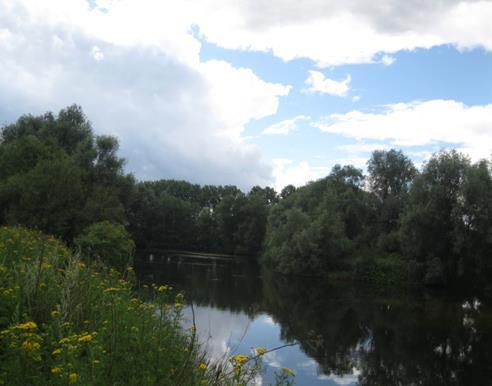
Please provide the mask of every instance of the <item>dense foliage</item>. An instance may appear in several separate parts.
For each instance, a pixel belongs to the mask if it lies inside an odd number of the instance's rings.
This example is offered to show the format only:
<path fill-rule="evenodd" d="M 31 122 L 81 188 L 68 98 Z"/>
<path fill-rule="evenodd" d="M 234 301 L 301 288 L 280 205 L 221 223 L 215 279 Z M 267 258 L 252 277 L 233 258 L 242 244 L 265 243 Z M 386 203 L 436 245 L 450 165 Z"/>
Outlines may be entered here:
<path fill-rule="evenodd" d="M 97 223 L 93 224 L 83 230 L 82 234 L 75 240 L 82 254 L 92 261 L 103 262 L 109 266 L 122 270 L 131 264 L 133 255 L 135 249 L 135 245 L 129 234 L 123 225 L 119 224 L 113 224 L 107 221 Z"/>
<path fill-rule="evenodd" d="M 490 283 L 492 260 L 492 182 L 491 163 L 485 160 L 473 163 L 465 156 L 455 151 L 442 151 L 432 156 L 419 174 L 409 159 L 399 151 L 374 151 L 368 163 L 369 176 L 365 178 L 361 171 L 349 166 L 335 166 L 329 176 L 296 190 L 272 209 L 269 216 L 263 260 L 280 272 L 306 274 L 324 272 L 339 268 L 353 270 L 361 280 L 379 277 L 391 282 L 397 278 L 401 281 L 416 280 L 431 284 L 455 283 L 459 281 Z"/>
<path fill-rule="evenodd" d="M 20 224 L 37 228 L 70 241 L 84 228 L 90 224 L 104 220 L 122 223 L 126 221 L 126 208 L 134 182 L 132 177 L 123 173 L 123 160 L 117 156 L 118 144 L 116 138 L 105 136 L 95 136 L 88 121 L 78 106 L 72 106 L 61 111 L 56 117 L 49 113 L 42 116 L 23 116 L 15 123 L 2 128 L 0 139 L 0 221 L 5 224 L 15 225 Z"/>
<path fill-rule="evenodd" d="M 473 163 L 465 156 L 455 151 L 442 151 L 432 156 L 419 173 L 408 157 L 398 150 L 375 151 L 367 164 L 368 176 L 353 166 L 336 165 L 328 176 L 298 189 L 288 185 L 278 194 L 271 188 L 254 187 L 246 194 L 234 186 L 202 186 L 183 181 L 167 180 L 137 182 L 123 170 L 124 161 L 117 156 L 118 142 L 112 137 L 95 135 L 88 120 L 78 106 L 71 106 L 56 115 L 23 116 L 15 123 L 2 128 L 0 138 L 0 223 L 10 225 L 26 225 L 60 237 L 70 244 L 87 236 L 81 232 L 92 224 L 104 222 L 126 226 L 138 249 L 167 249 L 261 256 L 264 263 L 283 273 L 312 274 L 320 275 L 341 270 L 354 272 L 361 281 L 374 276 L 371 272 L 387 272 L 382 277 L 394 282 L 396 277 L 436 284 L 466 280 L 485 283 L 492 272 L 492 178 L 490 162 L 485 160 Z"/>

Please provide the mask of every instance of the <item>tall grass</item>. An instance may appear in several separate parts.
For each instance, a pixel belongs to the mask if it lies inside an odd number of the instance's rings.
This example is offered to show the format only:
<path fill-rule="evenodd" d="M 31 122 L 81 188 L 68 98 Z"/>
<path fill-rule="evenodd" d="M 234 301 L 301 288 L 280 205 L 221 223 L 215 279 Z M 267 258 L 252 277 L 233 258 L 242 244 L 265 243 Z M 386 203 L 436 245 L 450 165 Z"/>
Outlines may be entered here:
<path fill-rule="evenodd" d="M 21 228 L 1 227 L 0 232 L 0 384 L 16 386 L 35 385 L 144 385 L 246 385 L 253 381 L 261 371 L 261 354 L 252 357 L 238 356 L 230 359 L 229 363 L 211 365 L 195 340 L 195 326 L 185 332 L 180 325 L 183 295 L 171 296 L 168 286 L 147 286 L 143 296 L 136 296 L 133 289 L 134 273 L 130 266 L 124 273 L 102 266 L 90 265 L 71 253 L 61 242 L 38 232 Z M 279 383 L 290 383 L 292 378 L 282 374 Z"/>

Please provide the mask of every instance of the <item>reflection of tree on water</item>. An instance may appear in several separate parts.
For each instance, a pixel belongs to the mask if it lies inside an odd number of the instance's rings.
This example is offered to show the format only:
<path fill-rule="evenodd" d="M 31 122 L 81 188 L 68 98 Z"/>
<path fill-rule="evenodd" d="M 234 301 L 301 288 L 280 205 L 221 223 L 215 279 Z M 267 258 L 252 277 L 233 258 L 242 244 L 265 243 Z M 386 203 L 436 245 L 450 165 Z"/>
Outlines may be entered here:
<path fill-rule="evenodd" d="M 157 259 L 154 264 L 140 265 L 138 269 L 140 278 L 145 281 L 170 284 L 178 290 L 184 292 L 186 298 L 199 306 L 208 306 L 235 312 L 244 312 L 253 319 L 259 310 L 262 297 L 261 281 L 259 275 L 258 267 L 247 260 L 236 259 L 235 262 L 218 260 L 214 261 L 202 261 L 195 259 L 164 258 L 166 259 Z"/>
<path fill-rule="evenodd" d="M 298 340 L 304 352 L 318 362 L 320 371 L 326 374 L 352 374 L 354 367 L 359 370 L 359 381 L 361 385 L 407 385 L 412 384 L 435 385 L 489 385 L 492 372 L 492 327 L 489 311 L 486 315 L 475 309 L 463 309 L 459 303 L 430 298 L 399 295 L 392 297 L 371 294 L 346 285 L 342 288 L 314 282 L 310 280 L 280 277 L 264 273 L 264 300 L 265 308 L 281 326 L 283 339 Z"/>
<path fill-rule="evenodd" d="M 298 341 L 302 350 L 319 364 L 319 372 L 328 375 L 353 374 L 356 368 L 360 385 L 489 385 L 492 373 L 492 314 L 488 308 L 471 299 L 464 303 L 423 294 L 389 294 L 373 293 L 366 288 L 357 288 L 346 282 L 339 285 L 332 285 L 309 278 L 284 277 L 262 270 L 260 279 L 257 269 L 246 263 L 228 263 L 218 260 L 214 263 L 199 261 L 171 260 L 159 267 L 157 257 L 151 268 L 140 268 L 140 276 L 149 281 L 168 283 L 181 290 L 196 304 L 234 312 L 245 312 L 251 320 L 260 312 L 267 312 L 279 325 L 284 341 Z"/>

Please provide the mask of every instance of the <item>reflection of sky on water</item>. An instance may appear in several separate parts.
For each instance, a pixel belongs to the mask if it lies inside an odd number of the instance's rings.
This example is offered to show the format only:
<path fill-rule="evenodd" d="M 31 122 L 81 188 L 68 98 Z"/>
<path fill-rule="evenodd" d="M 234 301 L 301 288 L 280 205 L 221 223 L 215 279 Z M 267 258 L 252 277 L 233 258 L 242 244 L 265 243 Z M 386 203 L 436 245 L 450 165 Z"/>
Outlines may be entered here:
<path fill-rule="evenodd" d="M 236 354 L 251 354 L 255 347 L 264 347 L 268 349 L 281 346 L 288 343 L 280 338 L 280 327 L 268 314 L 261 314 L 252 320 L 244 313 L 227 311 L 205 306 L 195 306 L 194 310 L 198 336 L 201 343 L 205 345 L 207 351 L 212 360 L 222 360 Z M 298 346 L 289 346 L 265 355 L 264 362 L 266 370 L 261 379 L 257 379 L 257 384 L 269 385 L 275 378 L 274 373 L 284 367 L 292 368 L 296 374 L 295 381 L 296 385 L 357 385 L 358 370 L 353 368 L 353 373 L 342 376 L 321 374 L 315 361 L 302 352 Z M 184 309 L 185 324 L 188 329 L 191 325 L 192 315 L 191 308 Z"/>

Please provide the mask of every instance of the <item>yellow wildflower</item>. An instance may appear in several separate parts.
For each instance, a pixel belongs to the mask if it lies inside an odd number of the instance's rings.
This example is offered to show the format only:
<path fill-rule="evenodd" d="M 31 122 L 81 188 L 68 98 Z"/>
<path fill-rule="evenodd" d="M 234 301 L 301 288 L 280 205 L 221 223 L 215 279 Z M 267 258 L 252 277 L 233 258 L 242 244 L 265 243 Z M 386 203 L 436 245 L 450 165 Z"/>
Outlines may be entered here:
<path fill-rule="evenodd" d="M 55 367 L 51 369 L 51 373 L 57 375 L 61 373 L 62 371 L 63 370 L 59 367 Z"/>
<path fill-rule="evenodd" d="M 15 328 L 23 330 L 28 330 L 35 329 L 37 328 L 37 324 L 35 322 L 31 321 L 25 323 L 16 325 Z"/>
<path fill-rule="evenodd" d="M 261 355 L 265 354 L 266 350 L 264 347 L 260 347 L 256 348 L 256 350 L 257 354 L 261 356 Z"/>
<path fill-rule="evenodd" d="M 247 355 L 241 354 L 239 354 L 232 357 L 232 359 L 235 363 L 236 362 L 241 365 L 245 363 L 249 360 L 249 357 Z"/>
<path fill-rule="evenodd" d="M 157 291 L 160 293 L 163 293 L 167 291 L 168 290 L 168 286 L 167 285 L 163 285 L 163 286 L 158 287 Z"/>
<path fill-rule="evenodd" d="M 53 350 L 52 354 L 53 356 L 57 356 L 57 355 L 61 354 L 62 350 L 63 349 L 58 348 L 54 350 Z"/>
<path fill-rule="evenodd" d="M 292 369 L 285 367 L 283 367 L 282 370 L 283 373 L 289 376 L 295 376 L 295 374 Z"/>
<path fill-rule="evenodd" d="M 26 352 L 31 352 L 36 351 L 40 349 L 40 344 L 37 342 L 31 341 L 27 340 L 29 341 L 24 341 L 22 344 L 22 349 Z"/>
<path fill-rule="evenodd" d="M 68 377 L 69 383 L 76 383 L 78 379 L 78 377 L 77 373 L 70 373 Z"/>
<path fill-rule="evenodd" d="M 51 312 L 51 316 L 54 318 L 58 318 L 60 316 L 60 312 L 58 310 L 54 310 Z"/>
<path fill-rule="evenodd" d="M 92 341 L 92 340 L 94 336 L 90 334 L 86 333 L 87 334 L 83 334 L 78 338 L 78 342 L 82 343 L 84 342 L 88 342 Z"/>
<path fill-rule="evenodd" d="M 200 362 L 199 369 L 202 370 L 206 370 L 208 366 L 207 364 L 202 362 L 201 364 Z"/>

